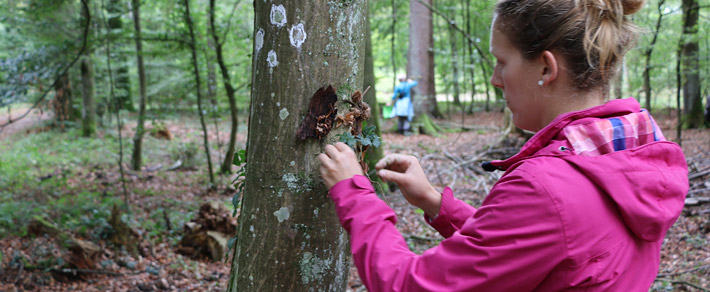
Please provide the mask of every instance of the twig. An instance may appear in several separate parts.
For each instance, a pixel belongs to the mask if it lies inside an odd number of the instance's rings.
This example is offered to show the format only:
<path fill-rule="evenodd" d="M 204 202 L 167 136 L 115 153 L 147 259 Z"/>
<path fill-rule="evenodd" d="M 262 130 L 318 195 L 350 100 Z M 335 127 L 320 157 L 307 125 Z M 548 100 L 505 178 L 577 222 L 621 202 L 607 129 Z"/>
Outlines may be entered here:
<path fill-rule="evenodd" d="M 707 265 L 706 265 L 698 267 L 684 271 L 673 273 L 663 274 L 659 274 L 658 273 L 657 278 L 664 278 L 676 276 L 684 274 L 693 272 L 710 268 L 710 264 L 709 264 Z"/>
<path fill-rule="evenodd" d="M 123 274 L 122 273 L 114 272 L 103 270 L 81 269 L 78 269 L 62 268 L 62 269 L 53 268 L 48 271 L 75 275 L 79 273 L 94 274 L 101 274 L 115 276 L 123 276 Z"/>
<path fill-rule="evenodd" d="M 684 285 L 692 287 L 701 291 L 708 292 L 710 292 L 710 290 L 709 290 L 698 285 L 694 284 L 684 281 L 679 280 L 659 279 L 658 278 L 654 281 L 662 281 L 669 280 L 669 282 L 675 285 Z"/>
<path fill-rule="evenodd" d="M 710 174 L 710 169 L 707 169 L 707 170 L 689 175 L 689 180 L 691 180 L 702 177 L 706 175 Z"/>

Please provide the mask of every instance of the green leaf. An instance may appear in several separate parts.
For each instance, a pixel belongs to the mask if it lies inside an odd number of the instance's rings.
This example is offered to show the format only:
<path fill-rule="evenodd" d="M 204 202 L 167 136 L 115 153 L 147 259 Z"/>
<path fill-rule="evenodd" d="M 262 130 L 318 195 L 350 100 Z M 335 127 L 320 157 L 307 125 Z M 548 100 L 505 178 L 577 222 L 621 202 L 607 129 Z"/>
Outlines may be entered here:
<path fill-rule="evenodd" d="M 372 144 L 371 140 L 370 139 L 366 137 L 366 138 L 361 139 L 361 144 L 364 146 L 368 146 Z"/>
<path fill-rule="evenodd" d="M 380 144 L 381 146 L 381 141 L 380 137 L 375 136 L 375 139 L 372 139 L 372 144 L 375 148 L 379 148 Z"/>

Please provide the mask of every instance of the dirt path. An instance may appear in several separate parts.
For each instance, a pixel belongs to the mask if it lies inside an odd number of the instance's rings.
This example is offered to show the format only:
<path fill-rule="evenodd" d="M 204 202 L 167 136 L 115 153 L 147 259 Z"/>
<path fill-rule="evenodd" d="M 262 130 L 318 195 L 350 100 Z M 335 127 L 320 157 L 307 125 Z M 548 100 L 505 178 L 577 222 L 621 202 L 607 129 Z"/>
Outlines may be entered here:
<path fill-rule="evenodd" d="M 28 115 L 19 120 L 15 120 L 25 113 L 30 108 L 25 106 L 24 107 L 12 108 L 8 114 L 7 108 L 0 111 L 0 125 L 4 125 L 10 121 L 13 121 L 9 125 L 0 129 L 0 140 L 4 140 L 14 134 L 20 132 L 25 131 L 42 122 L 52 118 L 52 114 L 47 111 L 41 111 L 37 109 L 33 109 Z"/>

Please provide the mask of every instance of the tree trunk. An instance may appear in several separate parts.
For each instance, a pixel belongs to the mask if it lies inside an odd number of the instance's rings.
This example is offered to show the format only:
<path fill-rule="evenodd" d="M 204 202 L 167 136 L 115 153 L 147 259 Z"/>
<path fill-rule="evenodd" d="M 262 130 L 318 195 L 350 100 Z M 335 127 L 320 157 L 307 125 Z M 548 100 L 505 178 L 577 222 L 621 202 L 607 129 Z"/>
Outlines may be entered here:
<path fill-rule="evenodd" d="M 190 5 L 189 0 L 184 0 L 185 16 L 186 23 L 189 30 L 190 38 L 189 44 L 192 55 L 193 71 L 196 83 L 196 87 L 198 111 L 203 132 L 203 143 L 208 165 L 208 172 L 211 185 L 211 189 L 216 186 L 214 179 L 212 162 L 211 161 L 210 150 L 208 138 L 208 134 L 202 104 L 201 81 L 197 52 L 195 34 L 192 20 L 190 12 Z"/>
<path fill-rule="evenodd" d="M 51 103 L 55 114 L 55 123 L 59 125 L 62 130 L 64 130 L 64 125 L 66 121 L 70 120 L 72 113 L 72 93 L 70 79 L 68 73 L 64 73 L 63 75 L 59 77 L 57 81 L 54 85 L 55 95 L 54 99 Z"/>
<path fill-rule="evenodd" d="M 697 0 L 682 0 L 683 19 L 682 56 L 683 94 L 684 99 L 683 122 L 684 127 L 689 128 L 696 128 L 703 125 L 703 111 L 700 87 L 699 54 L 699 46 L 697 36 L 698 32 L 699 6 Z"/>
<path fill-rule="evenodd" d="M 142 48 L 140 18 L 140 0 L 132 0 L 132 4 L 135 34 L 134 35 L 136 46 L 136 53 L 138 70 L 140 101 L 138 119 L 136 130 L 133 140 L 134 144 L 131 163 L 132 169 L 137 171 L 141 169 L 142 161 L 142 140 L 144 133 L 144 128 L 146 105 L 146 82 Z"/>
<path fill-rule="evenodd" d="M 228 291 L 345 291 L 348 278 L 349 260 L 348 235 L 340 226 L 332 203 L 320 178 L 317 154 L 322 153 L 324 145 L 338 140 L 334 135 L 345 130 L 340 128 L 327 134 L 322 141 L 312 137 L 302 141 L 295 136 L 300 125 L 308 114 L 311 97 L 321 88 L 331 85 L 337 88 L 338 100 L 348 99 L 354 89 L 362 89 L 362 83 L 365 53 L 366 0 L 336 1 L 317 0 L 313 1 L 285 1 L 278 5 L 261 1 L 253 1 L 255 11 L 252 90 L 247 153 L 248 168 L 239 220 L 238 241 L 230 278 Z M 347 103 L 337 102 L 341 115 L 346 109 Z"/>
<path fill-rule="evenodd" d="M 80 64 L 82 84 L 82 105 L 83 105 L 81 113 L 82 119 L 82 136 L 89 137 L 94 135 L 96 130 L 96 120 L 94 94 L 95 93 L 94 86 L 94 79 L 93 68 L 90 55 L 85 55 Z"/>
<path fill-rule="evenodd" d="M 644 54 L 645 60 L 645 65 L 643 73 L 643 88 L 646 100 L 646 109 L 651 112 L 651 96 L 652 92 L 650 80 L 651 63 L 651 58 L 658 35 L 659 34 L 663 16 L 663 6 L 666 0 L 660 0 L 657 7 L 658 15 L 652 40 Z"/>
<path fill-rule="evenodd" d="M 222 48 L 222 44 L 219 39 L 215 24 L 215 0 L 210 0 L 209 20 L 211 28 L 212 37 L 214 41 L 218 65 L 219 65 L 222 78 L 229 102 L 230 109 L 231 125 L 228 148 L 220 169 L 220 173 L 230 173 L 234 157 L 236 144 L 236 140 L 238 128 L 238 110 L 236 105 L 235 90 L 231 83 L 229 72 L 224 60 Z"/>
<path fill-rule="evenodd" d="M 417 0 L 410 0 L 410 19 L 408 59 L 407 72 L 409 77 L 419 82 L 417 86 L 412 89 L 412 96 L 414 109 L 416 117 L 426 114 L 428 114 L 438 118 L 442 116 L 437 106 L 434 73 L 433 27 L 432 16 L 432 11 Z M 432 0 L 423 0 L 423 2 L 431 6 Z"/>
<path fill-rule="evenodd" d="M 132 100 L 130 78 L 127 58 L 120 48 L 122 46 L 120 42 L 116 42 L 114 46 L 119 47 L 119 49 L 115 50 L 112 57 L 117 65 L 115 77 L 115 94 L 118 101 L 118 108 L 113 110 L 124 109 L 131 111 L 136 111 Z M 125 7 L 123 1 L 119 0 L 111 0 L 106 7 L 107 11 L 109 12 L 108 25 L 110 32 L 110 39 L 117 39 L 123 28 L 123 24 L 121 16 L 123 14 Z"/>
<path fill-rule="evenodd" d="M 456 34 L 455 29 L 451 26 L 447 26 L 449 33 L 451 45 L 451 57 L 452 61 L 451 64 L 452 68 L 453 94 L 453 101 L 456 106 L 460 107 L 461 105 L 460 99 L 459 72 L 459 58 L 457 42 L 458 35 Z"/>
<path fill-rule="evenodd" d="M 95 83 L 94 78 L 93 67 L 91 59 L 91 49 L 89 46 L 85 51 L 82 57 L 80 65 L 82 89 L 82 108 L 81 112 L 82 134 L 83 136 L 87 137 L 94 136 L 96 129 L 96 114 L 94 97 L 95 93 L 94 85 Z M 91 18 L 88 9 L 88 0 L 86 5 L 82 5 L 81 14 L 82 27 L 88 26 L 91 27 Z M 91 34 L 90 33 L 84 36 L 88 42 Z"/>

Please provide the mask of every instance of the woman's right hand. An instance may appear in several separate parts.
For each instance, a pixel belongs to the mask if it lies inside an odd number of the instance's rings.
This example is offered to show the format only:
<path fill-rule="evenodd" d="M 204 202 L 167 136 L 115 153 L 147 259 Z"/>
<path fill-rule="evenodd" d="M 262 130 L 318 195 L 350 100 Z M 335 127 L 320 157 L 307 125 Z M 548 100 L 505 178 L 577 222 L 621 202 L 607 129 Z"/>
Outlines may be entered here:
<path fill-rule="evenodd" d="M 441 195 L 429 182 L 424 173 L 417 159 L 413 156 L 397 154 L 390 154 L 381 159 L 375 166 L 378 176 L 384 180 L 396 183 L 402 192 L 406 200 L 411 204 L 422 209 L 429 217 L 434 218 L 438 215 L 439 210 L 441 206 Z"/>

